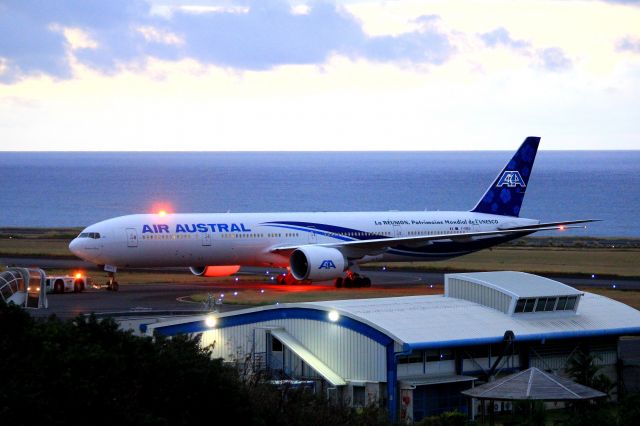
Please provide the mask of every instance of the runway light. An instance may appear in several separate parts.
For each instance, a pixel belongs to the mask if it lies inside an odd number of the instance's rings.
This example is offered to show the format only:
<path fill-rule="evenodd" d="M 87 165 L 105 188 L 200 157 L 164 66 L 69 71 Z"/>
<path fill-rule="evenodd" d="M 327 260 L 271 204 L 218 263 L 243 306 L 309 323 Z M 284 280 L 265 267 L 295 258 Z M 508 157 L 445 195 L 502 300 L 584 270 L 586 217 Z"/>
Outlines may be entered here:
<path fill-rule="evenodd" d="M 237 277 L 235 277 L 235 282 L 238 282 L 239 280 L 239 278 Z"/>
<path fill-rule="evenodd" d="M 616 289 L 614 288 L 616 288 L 616 284 L 614 282 L 612 285 L 612 288 Z"/>
<path fill-rule="evenodd" d="M 205 324 L 208 328 L 212 328 L 216 326 L 217 322 L 217 318 L 211 315 L 208 315 L 205 320 Z"/>
<path fill-rule="evenodd" d="M 338 312 L 334 310 L 333 310 L 328 313 L 328 319 L 333 322 L 335 322 L 339 320 L 340 316 Z"/>
<path fill-rule="evenodd" d="M 384 271 L 386 271 L 386 266 L 383 266 L 382 269 Z"/>
<path fill-rule="evenodd" d="M 263 293 L 264 293 L 264 289 L 261 289 L 260 292 Z"/>
<path fill-rule="evenodd" d="M 225 296 L 224 293 L 221 293 L 220 296 L 222 298 L 226 297 Z"/>
<path fill-rule="evenodd" d="M 595 274 L 592 274 L 591 277 L 593 280 L 595 278 Z"/>
<path fill-rule="evenodd" d="M 235 290 L 233 293 L 234 296 L 237 296 L 238 294 L 237 290 L 236 292 Z"/>

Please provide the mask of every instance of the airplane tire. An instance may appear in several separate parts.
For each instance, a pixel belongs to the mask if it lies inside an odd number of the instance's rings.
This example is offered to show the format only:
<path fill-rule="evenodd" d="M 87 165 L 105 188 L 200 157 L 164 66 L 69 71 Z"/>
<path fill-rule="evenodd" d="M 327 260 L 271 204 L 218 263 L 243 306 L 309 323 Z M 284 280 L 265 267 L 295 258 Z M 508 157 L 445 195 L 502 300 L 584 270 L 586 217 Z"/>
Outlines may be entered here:
<path fill-rule="evenodd" d="M 61 281 L 56 281 L 54 285 L 54 293 L 62 293 L 64 292 L 63 287 L 63 285 Z"/>
<path fill-rule="evenodd" d="M 343 278 L 341 277 L 339 277 L 335 279 L 334 282 L 336 288 L 341 288 L 343 285 Z"/>
<path fill-rule="evenodd" d="M 117 291 L 116 292 L 119 290 L 119 284 L 115 281 L 114 281 L 111 286 L 113 291 Z"/>
<path fill-rule="evenodd" d="M 367 277 L 366 277 L 362 279 L 362 286 L 365 287 L 371 287 L 371 279 Z"/>

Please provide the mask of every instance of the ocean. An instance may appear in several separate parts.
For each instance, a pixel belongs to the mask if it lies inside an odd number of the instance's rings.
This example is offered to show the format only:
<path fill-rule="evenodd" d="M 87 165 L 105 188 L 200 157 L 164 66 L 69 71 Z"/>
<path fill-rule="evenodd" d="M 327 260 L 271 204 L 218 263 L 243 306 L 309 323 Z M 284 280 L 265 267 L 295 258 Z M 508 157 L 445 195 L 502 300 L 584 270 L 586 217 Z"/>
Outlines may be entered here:
<path fill-rule="evenodd" d="M 471 210 L 513 152 L 271 152 L 267 153 L 169 152 L 104 153 L 62 152 L 33 153 L 23 152 L 0 152 L 0 227 L 48 227 L 83 226 L 115 216 L 154 211 L 161 206 L 175 212 L 373 211 L 402 210 Z M 537 157 L 520 216 L 550 221 L 592 218 L 604 220 L 590 225 L 587 230 L 569 230 L 563 235 L 640 237 L 640 151 L 540 151 Z"/>

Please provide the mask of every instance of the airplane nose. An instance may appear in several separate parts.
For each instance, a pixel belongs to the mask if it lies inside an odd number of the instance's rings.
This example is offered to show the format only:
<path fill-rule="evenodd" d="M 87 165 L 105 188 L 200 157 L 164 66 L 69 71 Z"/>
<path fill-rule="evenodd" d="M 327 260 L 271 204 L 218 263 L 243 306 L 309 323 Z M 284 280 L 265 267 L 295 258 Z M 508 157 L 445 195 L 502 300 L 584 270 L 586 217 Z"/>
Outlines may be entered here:
<path fill-rule="evenodd" d="M 69 248 L 70 251 L 77 256 L 80 257 L 80 251 L 81 253 L 80 247 L 80 243 L 77 238 L 71 241 L 68 248 Z"/>

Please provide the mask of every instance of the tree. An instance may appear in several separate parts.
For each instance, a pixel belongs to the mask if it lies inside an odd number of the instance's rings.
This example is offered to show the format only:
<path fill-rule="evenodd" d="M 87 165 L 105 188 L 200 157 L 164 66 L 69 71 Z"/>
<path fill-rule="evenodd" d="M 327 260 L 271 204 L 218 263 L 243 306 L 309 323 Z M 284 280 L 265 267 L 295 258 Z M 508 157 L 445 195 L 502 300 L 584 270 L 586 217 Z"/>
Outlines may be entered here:
<path fill-rule="evenodd" d="M 565 370 L 570 377 L 578 383 L 595 389 L 610 395 L 615 385 L 608 377 L 599 371 L 603 368 L 596 363 L 600 359 L 597 355 L 578 350 L 573 355 L 567 362 L 567 366 Z M 570 416 L 568 420 L 568 424 L 573 425 L 589 425 L 596 424 L 607 425 L 616 423 L 616 417 L 611 407 L 607 405 L 606 401 L 602 401 L 594 403 L 590 401 L 581 401 L 570 404 Z"/>
<path fill-rule="evenodd" d="M 345 405 L 333 406 L 326 399 L 303 391 L 283 392 L 263 382 L 249 385 L 240 380 L 236 369 L 224 364 L 221 359 L 212 359 L 210 349 L 201 347 L 195 339 L 184 336 L 148 338 L 120 330 L 114 320 L 79 317 L 69 321 L 62 321 L 54 317 L 44 320 L 35 320 L 21 308 L 0 302 L 0 422 L 9 425 L 45 424 L 50 425 L 185 425 L 218 423 L 222 420 L 238 425 L 380 425 L 388 423 L 383 410 L 369 407 L 361 413 Z"/>

